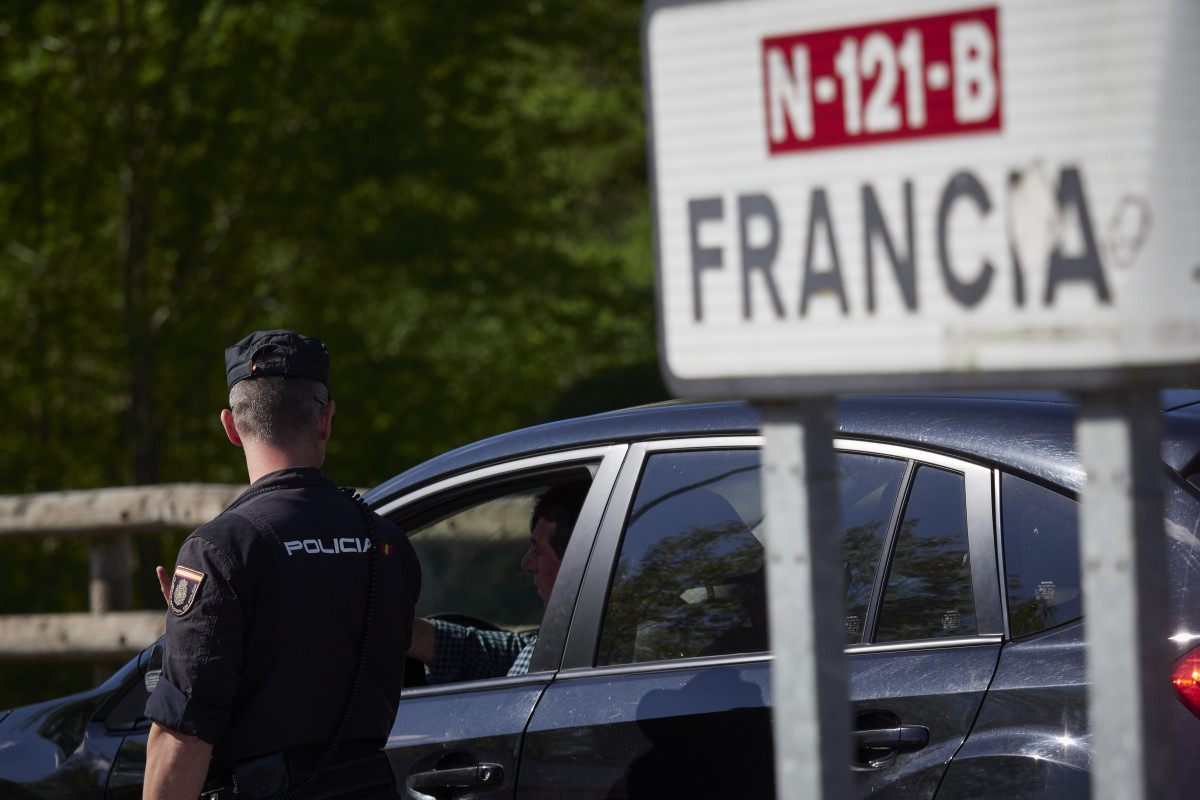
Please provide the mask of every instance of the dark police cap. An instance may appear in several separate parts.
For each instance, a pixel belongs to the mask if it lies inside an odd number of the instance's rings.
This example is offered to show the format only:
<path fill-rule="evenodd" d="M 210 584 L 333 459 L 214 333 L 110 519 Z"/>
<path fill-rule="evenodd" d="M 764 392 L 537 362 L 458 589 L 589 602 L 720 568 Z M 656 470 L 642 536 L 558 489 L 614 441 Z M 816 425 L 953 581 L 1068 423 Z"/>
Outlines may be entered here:
<path fill-rule="evenodd" d="M 325 345 L 318 339 L 303 336 L 287 330 L 256 331 L 225 350 L 227 382 L 230 389 L 240 381 L 256 377 L 285 376 L 310 378 L 328 387 L 329 375 L 329 360 Z"/>

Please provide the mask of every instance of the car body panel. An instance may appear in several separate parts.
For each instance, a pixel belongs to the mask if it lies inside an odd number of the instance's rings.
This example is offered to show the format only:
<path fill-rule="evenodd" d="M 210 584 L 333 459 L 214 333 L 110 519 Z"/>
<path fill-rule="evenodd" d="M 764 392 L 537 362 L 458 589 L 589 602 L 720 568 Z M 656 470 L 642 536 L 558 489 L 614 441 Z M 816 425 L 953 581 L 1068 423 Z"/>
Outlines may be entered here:
<path fill-rule="evenodd" d="M 877 438 L 925 446 L 991 464 L 998 464 L 1073 491 L 1081 487 L 1084 476 L 1076 454 L 1073 429 L 1077 406 L 1069 395 L 1050 392 L 984 393 L 847 397 L 837 399 L 837 435 L 858 438 Z M 367 499 L 374 504 L 381 497 L 393 498 L 458 473 L 531 455 L 595 445 L 696 436 L 758 434 L 761 416 L 757 405 L 738 401 L 700 403 L 674 402 L 554 422 L 492 437 L 442 454 L 400 474 L 368 492 Z M 1182 472 L 1181 460 L 1198 456 L 1197 438 L 1200 422 L 1200 390 L 1170 390 L 1163 392 L 1162 406 L 1172 412 L 1164 415 L 1164 457 L 1171 467 Z"/>
<path fill-rule="evenodd" d="M 990 396 L 916 396 L 839 398 L 836 435 L 858 438 L 874 438 L 911 443 L 988 462 L 1003 463 L 1040 478 L 1076 489 L 1082 482 L 1082 470 L 1074 456 L 1073 427 L 1075 408 L 1065 396 L 1043 393 L 1038 395 Z M 380 496 L 395 496 L 480 465 L 504 462 L 533 454 L 600 444 L 718 435 L 753 435 L 759 433 L 760 410 L 753 404 L 733 401 L 701 404 L 675 403 L 603 414 L 547 424 L 490 438 L 436 457 L 385 482 L 368 494 L 368 501 Z"/>
<path fill-rule="evenodd" d="M 752 661 L 720 660 L 679 669 L 678 665 L 565 672 L 550 686 L 530 722 L 522 763 L 518 797 L 633 798 L 672 796 L 771 797 L 774 790 L 770 700 L 770 659 Z M 934 649 L 849 654 L 848 669 L 855 726 L 873 725 L 884 715 L 893 715 L 901 725 L 919 725 L 929 730 L 929 744 L 913 752 L 895 754 L 878 751 L 869 758 L 849 755 L 855 797 L 879 796 L 932 797 L 946 768 L 968 734 L 992 676 L 1000 648 L 998 643 Z M 689 768 L 712 763 L 732 765 L 727 769 Z"/>
<path fill-rule="evenodd" d="M 1083 627 L 1078 621 L 1005 645 L 993 682 L 971 734 L 949 770 L 942 794 L 948 797 L 971 797 L 990 796 L 1074 798 L 1087 796 L 1090 744 L 1087 722 L 1087 693 Z"/>
<path fill-rule="evenodd" d="M 0 721 L 0 797 L 81 800 L 92 798 L 140 797 L 145 758 L 128 760 L 127 742 L 135 752 L 140 741 L 143 752 L 149 723 L 135 719 L 110 726 L 107 721 L 130 706 L 144 705 L 145 691 L 144 677 L 152 648 L 147 648 L 96 689 L 76 695 L 14 710 Z"/>
<path fill-rule="evenodd" d="M 928 743 L 910 752 L 878 751 L 871 753 L 856 750 L 851 757 L 853 794 L 860 798 L 899 796 L 910 798 L 933 798 L 944 772 L 969 734 L 996 667 L 1001 645 L 997 642 L 890 652 L 855 653 L 848 656 L 848 675 L 852 713 L 852 736 L 863 730 L 917 725 L 928 730 Z"/>
<path fill-rule="evenodd" d="M 482 765 L 494 765 L 500 769 L 496 782 L 487 787 L 488 797 L 513 797 L 524 733 L 531 714 L 549 681 L 547 676 L 540 678 L 516 678 L 433 687 L 410 692 L 403 700 L 387 744 L 388 755 L 397 778 L 397 789 L 403 793 L 416 775 Z"/>
<path fill-rule="evenodd" d="M 1164 522 L 1167 539 L 1169 578 L 1167 582 L 1169 605 L 1176 636 L 1171 641 L 1177 656 L 1200 643 L 1200 491 L 1175 474 L 1168 474 L 1164 489 Z"/>
<path fill-rule="evenodd" d="M 122 742 L 110 771 L 105 800 L 140 800 L 142 796 L 143 778 L 145 773 L 147 750 L 147 732 L 128 734 Z"/>
<path fill-rule="evenodd" d="M 7 797 L 70 798 L 103 798 L 109 768 L 124 737 L 105 735 L 103 724 L 91 723 L 92 718 L 106 698 L 102 693 L 89 692 L 59 701 L 53 701 L 15 710 L 3 723 L 0 757 L 4 764 L 0 787 L 0 793 Z"/>
<path fill-rule="evenodd" d="M 758 798 L 771 796 L 774 784 L 770 713 L 769 661 L 761 659 L 752 663 L 725 663 L 682 668 L 565 672 L 548 690 L 530 722 L 518 790 L 520 798 L 558 798 L 701 797 Z M 729 769 L 713 769 L 718 764 L 728 765 Z"/>

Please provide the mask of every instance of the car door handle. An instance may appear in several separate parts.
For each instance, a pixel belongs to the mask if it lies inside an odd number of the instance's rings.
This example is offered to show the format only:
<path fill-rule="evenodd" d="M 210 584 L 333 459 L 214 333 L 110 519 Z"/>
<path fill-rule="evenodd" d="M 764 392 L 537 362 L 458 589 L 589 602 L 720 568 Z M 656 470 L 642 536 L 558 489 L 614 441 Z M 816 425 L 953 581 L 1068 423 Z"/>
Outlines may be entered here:
<path fill-rule="evenodd" d="M 901 725 L 896 727 L 861 730 L 854 731 L 854 742 L 860 748 L 866 748 L 874 750 L 890 750 L 898 752 L 909 752 L 925 747 L 929 742 L 929 731 L 925 726 L 911 725 Z"/>
<path fill-rule="evenodd" d="M 407 786 L 409 797 L 415 800 L 437 800 L 421 791 L 431 789 L 465 789 L 498 785 L 503 780 L 503 770 L 500 765 L 491 763 L 481 763 L 474 766 L 430 771 L 410 775 L 407 780 Z"/>

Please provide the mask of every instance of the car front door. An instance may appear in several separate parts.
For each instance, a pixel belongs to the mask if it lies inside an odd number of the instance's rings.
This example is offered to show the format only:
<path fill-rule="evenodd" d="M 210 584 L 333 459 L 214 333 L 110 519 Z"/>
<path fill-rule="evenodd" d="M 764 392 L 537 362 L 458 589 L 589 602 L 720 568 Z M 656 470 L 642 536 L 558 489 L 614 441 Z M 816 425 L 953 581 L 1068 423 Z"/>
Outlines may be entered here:
<path fill-rule="evenodd" d="M 438 617 L 475 627 L 539 633 L 529 672 L 519 676 L 500 675 L 434 684 L 425 682 L 426 672 L 412 660 L 387 748 L 401 796 L 417 799 L 467 797 L 486 791 L 488 797 L 513 797 L 523 734 L 535 706 L 553 677 L 589 549 L 626 447 L 612 446 L 525 460 L 476 470 L 401 496 L 370 498 L 379 510 L 406 530 L 422 561 L 423 585 L 417 616 Z M 590 489 L 569 542 L 548 604 L 543 608 L 530 579 L 519 567 L 530 540 L 530 513 L 537 496 L 552 485 L 590 480 Z"/>
<path fill-rule="evenodd" d="M 768 797 L 774 793 L 769 645 L 766 638 L 763 525 L 757 437 L 742 437 L 643 444 L 631 448 L 598 535 L 563 654 L 562 668 L 535 710 L 524 742 L 519 797 L 634 798 L 672 796 Z M 935 455 L 864 443 L 841 442 L 838 463 L 846 593 L 829 601 L 844 605 L 855 749 L 850 761 L 856 798 L 902 792 L 907 797 L 930 797 L 955 752 L 965 738 L 996 664 L 1000 635 L 988 470 Z"/>

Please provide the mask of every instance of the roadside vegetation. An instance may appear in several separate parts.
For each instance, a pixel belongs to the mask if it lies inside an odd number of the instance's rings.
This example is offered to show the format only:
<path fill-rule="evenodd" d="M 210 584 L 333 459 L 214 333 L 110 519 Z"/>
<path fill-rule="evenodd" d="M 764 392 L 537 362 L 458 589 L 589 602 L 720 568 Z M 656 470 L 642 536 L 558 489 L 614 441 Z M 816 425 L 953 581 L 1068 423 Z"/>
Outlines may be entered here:
<path fill-rule="evenodd" d="M 16 1 L 0 17 L 0 407 L 0 494 L 183 481 L 244 482 L 240 453 L 225 441 L 216 418 L 225 398 L 222 350 L 252 330 L 285 327 L 326 340 L 333 360 L 332 389 L 339 411 L 326 468 L 343 485 L 370 486 L 441 451 L 523 425 L 664 398 L 655 361 L 651 225 L 646 174 L 639 38 L 641 3 L 630 0 L 267 2 Z M 87 608 L 87 544 L 45 540 L 1 544 L 0 615 Z M 0 665 L 0 708 L 83 688 L 92 678 L 89 665 Z M 179 536 L 139 538 L 135 607 L 161 606 L 152 566 L 172 562 Z"/>

